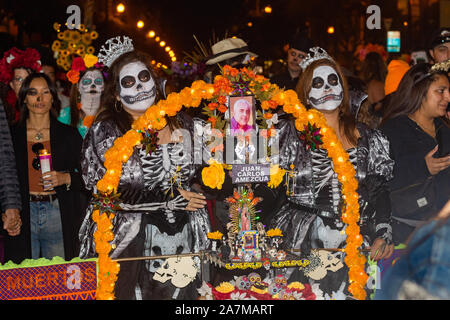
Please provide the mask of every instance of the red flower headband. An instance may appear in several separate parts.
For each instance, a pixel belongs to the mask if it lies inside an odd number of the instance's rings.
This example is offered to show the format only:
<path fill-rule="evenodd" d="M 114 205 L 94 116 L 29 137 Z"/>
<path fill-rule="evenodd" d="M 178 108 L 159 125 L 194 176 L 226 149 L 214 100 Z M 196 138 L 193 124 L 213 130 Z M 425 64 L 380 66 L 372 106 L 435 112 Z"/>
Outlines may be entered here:
<path fill-rule="evenodd" d="M 13 48 L 4 53 L 3 57 L 0 61 L 0 81 L 8 85 L 13 78 L 13 73 L 14 69 L 19 68 L 28 68 L 33 70 L 36 72 L 41 72 L 42 69 L 39 52 L 35 49 L 31 48 L 28 48 L 24 51 L 14 47 Z"/>
<path fill-rule="evenodd" d="M 98 58 L 91 54 L 87 54 L 83 57 L 75 57 L 72 61 L 72 68 L 66 74 L 69 81 L 73 84 L 77 84 L 80 78 L 80 73 L 84 71 L 89 68 L 93 67 L 103 72 L 104 65 L 98 62 Z M 102 75 L 106 78 L 105 74 Z"/>

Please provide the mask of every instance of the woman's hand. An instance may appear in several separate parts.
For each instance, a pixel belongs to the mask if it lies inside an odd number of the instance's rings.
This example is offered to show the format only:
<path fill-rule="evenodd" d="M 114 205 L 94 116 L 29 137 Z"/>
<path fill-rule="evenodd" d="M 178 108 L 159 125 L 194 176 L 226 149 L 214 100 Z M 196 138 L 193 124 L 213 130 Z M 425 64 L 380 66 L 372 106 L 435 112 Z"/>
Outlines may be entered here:
<path fill-rule="evenodd" d="M 190 211 L 196 211 L 205 207 L 206 203 L 207 204 L 205 200 L 206 198 L 205 196 L 199 193 L 192 192 L 181 189 L 177 189 L 183 197 L 184 198 L 188 201 L 189 201 L 185 209 L 185 210 Z"/>
<path fill-rule="evenodd" d="M 71 181 L 70 173 L 65 172 L 52 171 L 42 174 L 41 179 L 41 183 L 38 184 L 44 186 L 44 191 L 48 191 L 53 188 L 59 186 L 64 185 L 64 184 L 68 185 L 72 182 Z"/>
<path fill-rule="evenodd" d="M 384 258 L 388 258 L 392 255 L 394 250 L 394 244 L 388 245 L 384 239 L 380 238 L 376 238 L 371 247 L 370 258 L 375 261 L 378 261 Z"/>
<path fill-rule="evenodd" d="M 2 215 L 3 227 L 8 233 L 9 236 L 16 236 L 20 234 L 20 230 L 22 223 L 19 211 L 18 209 L 7 209 Z"/>
<path fill-rule="evenodd" d="M 448 156 L 443 157 L 439 158 L 435 158 L 434 159 L 433 154 L 437 152 L 438 148 L 438 146 L 437 146 L 431 150 L 425 157 L 426 164 L 429 171 L 431 175 L 435 175 L 441 171 L 444 170 L 450 166 L 450 155 Z"/>
<path fill-rule="evenodd" d="M 447 219 L 449 216 L 450 218 L 450 200 L 449 200 L 444 207 L 443 207 L 434 220 Z"/>

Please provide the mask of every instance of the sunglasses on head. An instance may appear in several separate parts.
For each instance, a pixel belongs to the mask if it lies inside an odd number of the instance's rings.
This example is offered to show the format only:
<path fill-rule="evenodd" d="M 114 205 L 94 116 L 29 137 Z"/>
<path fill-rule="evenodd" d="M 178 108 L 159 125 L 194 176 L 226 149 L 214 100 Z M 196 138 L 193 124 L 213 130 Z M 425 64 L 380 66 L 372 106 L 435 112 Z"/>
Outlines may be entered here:
<path fill-rule="evenodd" d="M 32 150 L 36 155 L 32 162 L 32 167 L 36 170 L 40 170 L 41 166 L 40 165 L 39 152 L 44 149 L 44 147 L 42 143 L 36 143 L 32 145 Z"/>

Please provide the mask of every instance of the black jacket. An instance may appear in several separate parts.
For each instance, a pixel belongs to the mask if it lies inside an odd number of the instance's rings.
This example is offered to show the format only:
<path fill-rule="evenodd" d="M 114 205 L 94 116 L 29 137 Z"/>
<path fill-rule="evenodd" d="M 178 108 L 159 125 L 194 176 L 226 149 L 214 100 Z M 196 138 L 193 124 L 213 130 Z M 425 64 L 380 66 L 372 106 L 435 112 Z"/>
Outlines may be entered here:
<path fill-rule="evenodd" d="M 285 90 L 296 90 L 297 82 L 298 84 L 299 77 L 292 78 L 287 68 L 284 72 L 273 76 L 270 80 L 270 82 L 277 85 L 281 88 Z"/>
<path fill-rule="evenodd" d="M 412 120 L 408 116 L 404 115 L 386 121 L 380 128 L 390 141 L 391 145 L 392 156 L 395 161 L 394 172 L 394 177 L 391 181 L 391 190 L 397 190 L 412 184 L 420 182 L 431 176 L 425 161 L 425 157 L 438 143 L 438 141 L 426 133 Z M 436 174 L 438 201 L 438 207 L 442 207 L 450 198 L 450 167 Z M 450 150 L 450 128 L 439 118 L 435 118 L 436 136 L 445 150 Z"/>
<path fill-rule="evenodd" d="M 50 119 L 50 140 L 53 170 L 70 172 L 71 178 L 71 185 L 68 191 L 65 185 L 63 185 L 55 188 L 61 214 L 65 255 L 65 259 L 69 260 L 77 256 L 79 251 L 78 232 L 83 215 L 82 211 L 86 202 L 83 185 L 80 173 L 80 159 L 82 139 L 80 135 L 76 129 L 61 123 L 51 116 Z M 22 210 L 21 214 L 22 222 L 22 226 L 20 235 L 16 237 L 7 237 L 5 241 L 5 261 L 11 260 L 16 263 L 20 263 L 23 259 L 27 259 L 31 258 L 30 212 L 29 201 L 28 166 L 27 135 L 25 125 L 17 125 L 12 128 L 13 141 L 16 157 L 16 162 L 22 200 Z"/>
<path fill-rule="evenodd" d="M 21 202 L 16 168 L 14 151 L 11 138 L 10 130 L 2 101 L 0 99 L 0 174 L 0 207 L 2 214 L 7 209 L 17 209 L 21 210 Z M 3 228 L 1 228 L 2 232 Z"/>

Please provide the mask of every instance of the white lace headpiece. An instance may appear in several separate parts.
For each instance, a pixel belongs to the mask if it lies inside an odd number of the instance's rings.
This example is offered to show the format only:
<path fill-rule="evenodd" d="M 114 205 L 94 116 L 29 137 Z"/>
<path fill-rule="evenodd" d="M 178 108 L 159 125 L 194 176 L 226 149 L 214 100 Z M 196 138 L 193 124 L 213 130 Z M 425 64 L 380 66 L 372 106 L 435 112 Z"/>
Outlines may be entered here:
<path fill-rule="evenodd" d="M 322 59 L 327 59 L 334 62 L 333 58 L 323 49 L 319 47 L 312 47 L 314 48 L 310 48 L 308 53 L 306 57 L 302 59 L 302 60 L 299 64 L 303 71 L 312 63 L 315 61 Z"/>
<path fill-rule="evenodd" d="M 113 62 L 120 56 L 125 53 L 133 51 L 134 49 L 132 42 L 132 39 L 126 36 L 123 36 L 123 42 L 120 36 L 118 36 L 107 40 L 100 50 L 99 49 L 98 58 L 99 62 L 103 63 L 105 66 L 110 67 Z"/>

